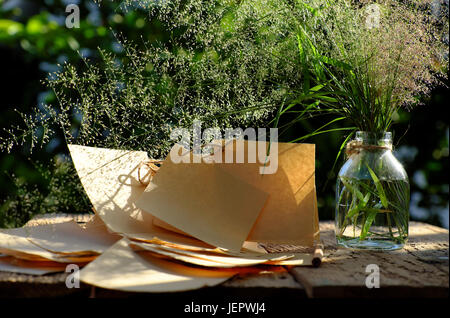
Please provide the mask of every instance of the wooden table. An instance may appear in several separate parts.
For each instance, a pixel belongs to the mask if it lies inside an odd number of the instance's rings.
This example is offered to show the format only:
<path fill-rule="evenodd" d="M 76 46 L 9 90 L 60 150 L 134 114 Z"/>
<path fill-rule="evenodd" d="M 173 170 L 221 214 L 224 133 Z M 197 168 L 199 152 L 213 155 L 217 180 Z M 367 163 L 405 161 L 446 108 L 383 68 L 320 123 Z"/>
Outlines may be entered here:
<path fill-rule="evenodd" d="M 410 222 L 410 239 L 403 250 L 383 252 L 359 251 L 337 248 L 334 237 L 334 226 L 332 221 L 320 221 L 321 239 L 324 244 L 324 258 L 320 267 L 297 267 L 287 268 L 284 272 L 234 277 L 220 286 L 180 293 L 170 293 L 171 299 L 223 298 L 224 296 L 239 300 L 246 299 L 273 299 L 295 300 L 305 298 L 342 297 L 422 297 L 437 298 L 448 297 L 449 285 L 449 263 L 448 259 L 449 243 L 449 230 L 418 222 Z M 79 289 L 68 289 L 65 285 L 66 274 L 62 273 L 39 276 L 26 275 L 0 272 L 0 297 L 98 297 L 151 297 L 162 300 L 166 295 L 128 293 L 97 288 L 83 284 Z M 365 268 L 371 263 L 379 267 L 380 288 L 367 288 L 365 283 L 368 275 Z"/>

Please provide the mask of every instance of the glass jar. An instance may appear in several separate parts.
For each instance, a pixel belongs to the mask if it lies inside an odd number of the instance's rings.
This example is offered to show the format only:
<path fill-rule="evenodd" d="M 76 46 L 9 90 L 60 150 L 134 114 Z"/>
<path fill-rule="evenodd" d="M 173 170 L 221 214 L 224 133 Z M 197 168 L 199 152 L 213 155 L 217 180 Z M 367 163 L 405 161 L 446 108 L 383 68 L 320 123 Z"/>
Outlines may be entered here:
<path fill-rule="evenodd" d="M 338 173 L 336 191 L 335 232 L 338 245 L 350 248 L 378 250 L 395 250 L 403 247 L 408 237 L 410 189 L 407 175 L 402 165 L 394 156 L 392 152 L 392 136 L 389 131 L 378 135 L 373 133 L 358 131 L 355 139 L 349 142 L 346 150 L 347 160 Z"/>

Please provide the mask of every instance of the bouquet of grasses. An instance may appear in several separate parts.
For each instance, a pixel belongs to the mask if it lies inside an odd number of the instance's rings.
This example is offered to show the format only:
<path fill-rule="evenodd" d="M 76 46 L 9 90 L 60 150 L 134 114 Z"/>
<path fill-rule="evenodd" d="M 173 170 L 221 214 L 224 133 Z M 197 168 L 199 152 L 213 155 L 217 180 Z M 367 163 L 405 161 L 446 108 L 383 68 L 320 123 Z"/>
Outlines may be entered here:
<path fill-rule="evenodd" d="M 336 160 L 347 145 L 348 160 L 339 173 L 336 191 L 336 233 L 338 242 L 345 246 L 368 248 L 392 249 L 401 247 L 407 238 L 409 211 L 409 185 L 407 176 L 401 165 L 391 153 L 392 143 L 389 129 L 400 107 L 409 109 L 419 103 L 419 96 L 426 94 L 445 77 L 448 61 L 445 55 L 448 51 L 441 34 L 449 26 L 443 25 L 431 1 L 302 1 L 299 8 L 305 15 L 297 34 L 299 57 L 302 65 L 303 91 L 292 95 L 290 101 L 279 108 L 275 122 L 287 112 L 296 114 L 296 118 L 285 126 L 307 118 L 327 115 L 333 118 L 312 133 L 294 140 L 299 141 L 311 136 L 337 130 L 345 130 L 349 132 L 339 151 Z M 331 125 L 340 121 L 350 123 L 349 127 L 330 128 Z M 349 140 L 358 132 L 355 140 Z"/>

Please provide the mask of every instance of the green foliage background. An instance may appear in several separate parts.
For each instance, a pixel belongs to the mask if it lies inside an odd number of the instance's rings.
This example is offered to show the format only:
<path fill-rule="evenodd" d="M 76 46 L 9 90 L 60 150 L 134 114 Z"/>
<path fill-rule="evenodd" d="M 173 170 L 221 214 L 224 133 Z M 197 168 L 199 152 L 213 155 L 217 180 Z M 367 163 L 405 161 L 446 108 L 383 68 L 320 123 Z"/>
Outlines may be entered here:
<path fill-rule="evenodd" d="M 164 96 L 165 100 L 152 103 L 172 109 L 177 102 L 193 106 L 179 110 L 186 113 L 176 116 L 177 121 L 170 122 L 168 118 L 152 121 L 159 108 L 148 109 L 148 126 L 137 127 L 129 136 L 142 134 L 142 138 L 126 142 L 112 138 L 93 138 L 96 132 L 100 134 L 116 125 L 105 125 L 86 132 L 81 141 L 86 144 L 97 144 L 100 139 L 103 146 L 142 149 L 154 156 L 163 156 L 170 144 L 158 144 L 158 140 L 165 140 L 164 123 L 187 127 L 198 117 L 213 126 L 225 127 L 270 126 L 274 107 L 281 103 L 286 87 L 292 90 L 298 88 L 301 73 L 296 62 L 295 38 L 284 37 L 293 20 L 288 17 L 296 12 L 285 11 L 290 1 L 268 1 L 271 6 L 263 6 L 267 1 L 253 1 L 251 6 L 244 7 L 246 1 L 219 1 L 215 2 L 187 1 L 204 7 L 191 17 L 188 11 L 180 11 L 178 16 L 152 16 L 150 22 L 146 9 L 123 10 L 119 2 L 103 1 L 100 6 L 91 1 L 23 0 L 19 1 L 0 1 L 0 65 L 3 75 L 0 127 L 8 128 L 20 124 L 24 119 L 14 109 L 31 116 L 36 105 L 55 105 L 57 101 L 54 92 L 41 80 L 49 77 L 48 72 L 63 71 L 65 62 L 74 66 L 77 73 L 81 70 L 90 71 L 82 57 L 86 57 L 93 68 L 100 72 L 115 58 L 125 61 L 121 68 L 113 69 L 108 75 L 121 75 L 125 70 L 140 71 L 131 75 L 138 80 L 134 83 L 158 91 L 147 94 L 151 96 Z M 67 136 L 60 131 L 47 136 L 45 131 L 36 127 L 37 142 L 45 141 L 43 148 L 29 152 L 30 139 L 25 139 L 23 146 L 16 148 L 10 153 L 0 152 L 0 226 L 19 226 L 36 213 L 61 212 L 72 213 L 89 212 L 89 204 L 66 156 L 65 139 L 84 135 L 78 129 L 83 119 L 72 113 L 70 119 L 73 136 Z M 448 227 L 448 125 L 445 107 L 449 89 L 439 88 L 425 101 L 426 105 L 409 112 L 403 111 L 398 114 L 393 127 L 395 136 L 397 157 L 403 162 L 411 178 L 412 192 L 411 212 L 412 218 Z M 334 172 L 330 171 L 339 148 L 346 135 L 335 132 L 310 138 L 307 142 L 317 143 L 317 180 L 320 219 L 332 219 L 334 214 Z M 167 81 L 150 82 L 146 79 L 155 71 L 155 65 L 135 65 L 145 58 L 139 55 L 149 43 L 167 43 L 163 46 L 155 45 L 153 61 L 166 54 L 160 61 L 169 61 L 179 69 L 159 68 L 158 80 L 167 72 Z M 322 124 L 318 119 L 311 119 L 292 126 L 280 139 L 288 141 L 309 133 Z M 66 14 L 65 8 L 68 3 L 77 3 L 81 10 L 81 28 L 69 29 L 64 26 Z M 235 10 L 222 11 L 216 29 L 208 29 L 201 23 L 207 14 L 216 14 L 211 3 L 225 4 Z M 258 16 L 264 16 L 264 9 L 268 14 L 277 15 L 276 24 L 259 23 Z M 72 87 L 56 86 L 69 99 L 78 95 L 69 93 Z M 174 85 L 177 75 L 181 78 L 189 78 L 194 82 Z M 145 98 L 146 90 L 128 92 L 139 98 Z M 78 87 L 89 84 L 79 82 L 83 78 L 74 74 L 73 79 Z M 236 16 L 237 9 L 245 10 L 246 15 Z M 115 102 L 137 104 L 125 98 Z M 347 123 L 336 123 L 332 128 L 344 127 Z M 199 46 L 193 50 L 188 50 L 192 45 L 191 40 Z M 250 112 L 243 113 L 236 111 L 248 107 Z M 118 118 L 131 119 L 133 113 Z M 253 96 L 243 101 L 238 98 L 242 96 Z M 276 89 L 268 80 L 280 84 Z M 191 87 L 200 87 L 184 95 Z M 7 137 L 7 132 L 0 132 L 0 136 Z M 207 77 L 216 72 L 217 78 Z M 259 108 L 259 112 L 252 111 L 252 107 Z M 167 21 L 180 21 L 172 25 Z M 281 118 L 288 123 L 289 117 Z"/>

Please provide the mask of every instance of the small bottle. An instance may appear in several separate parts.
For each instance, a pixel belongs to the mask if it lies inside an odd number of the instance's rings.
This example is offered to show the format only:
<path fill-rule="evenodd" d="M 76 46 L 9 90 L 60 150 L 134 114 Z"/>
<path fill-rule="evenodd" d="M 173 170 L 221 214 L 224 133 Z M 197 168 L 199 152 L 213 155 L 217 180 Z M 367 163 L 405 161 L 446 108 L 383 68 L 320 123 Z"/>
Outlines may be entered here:
<path fill-rule="evenodd" d="M 410 189 L 407 173 L 400 162 L 394 156 L 392 150 L 392 135 L 389 131 L 378 134 L 369 132 L 357 131 L 355 139 L 347 144 L 347 159 L 338 174 L 336 189 L 335 229 L 337 245 L 349 248 L 377 250 L 393 250 L 403 248 L 408 236 Z"/>

